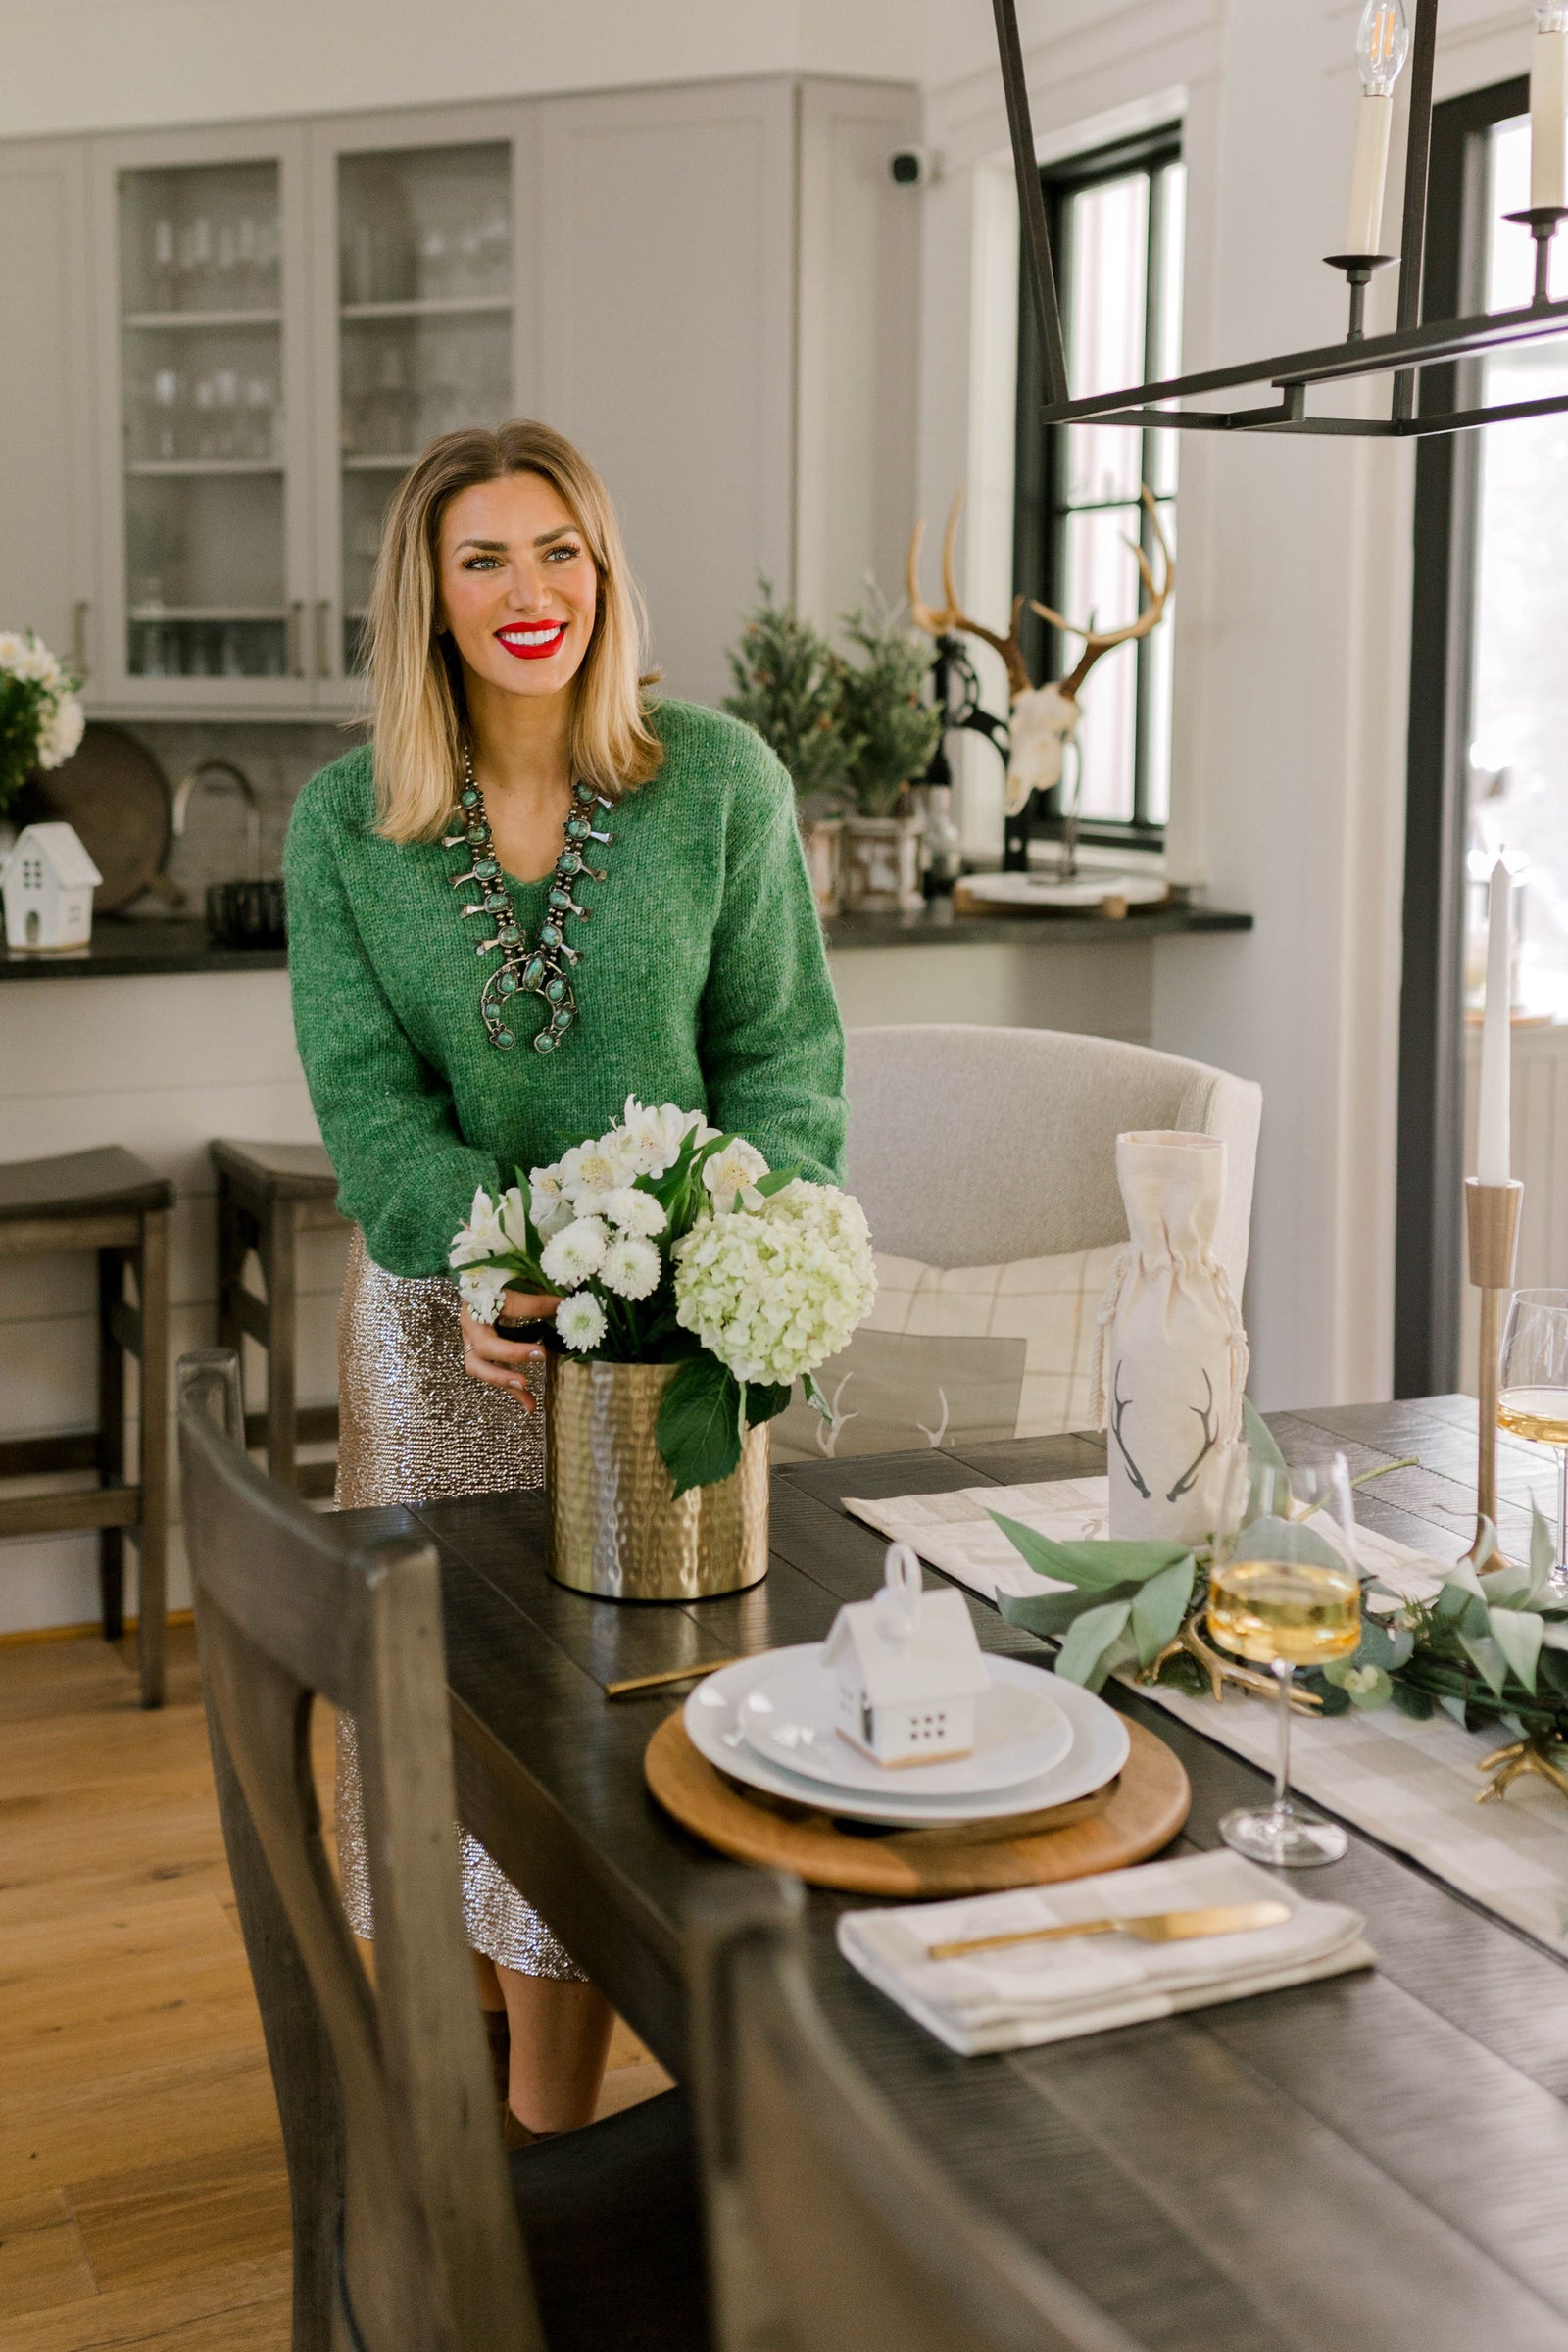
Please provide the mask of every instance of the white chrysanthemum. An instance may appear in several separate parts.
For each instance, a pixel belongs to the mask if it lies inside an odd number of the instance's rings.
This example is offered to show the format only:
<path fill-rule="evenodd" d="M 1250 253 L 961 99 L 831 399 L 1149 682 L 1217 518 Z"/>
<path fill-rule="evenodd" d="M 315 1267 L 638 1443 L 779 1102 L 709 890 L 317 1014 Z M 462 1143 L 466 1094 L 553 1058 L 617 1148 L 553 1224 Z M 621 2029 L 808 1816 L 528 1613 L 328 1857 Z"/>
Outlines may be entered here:
<path fill-rule="evenodd" d="M 499 1209 L 481 1186 L 475 1193 L 468 1221 L 453 1239 L 448 1263 L 454 1268 L 507 1254 L 512 1247 L 503 1226 Z"/>
<path fill-rule="evenodd" d="M 493 1324 L 498 1318 L 502 1299 L 511 1278 L 504 1269 L 490 1266 L 467 1266 L 459 1274 L 458 1285 L 464 1302 L 477 1319 L 487 1324 Z"/>
<path fill-rule="evenodd" d="M 602 1343 L 606 1329 L 606 1316 L 602 1305 L 592 1293 L 585 1292 L 563 1300 L 556 1314 L 557 1331 L 564 1346 L 578 1352 L 590 1350 Z"/>
<path fill-rule="evenodd" d="M 597 1211 L 623 1232 L 650 1239 L 663 1231 L 667 1221 L 666 1212 L 661 1203 L 649 1193 L 627 1187 L 605 1196 L 597 1204 Z"/>
<path fill-rule="evenodd" d="M 620 1124 L 613 1131 L 627 1157 L 628 1174 L 658 1178 L 673 1165 L 688 1135 L 695 1132 L 700 1143 L 712 1140 L 719 1131 L 710 1127 L 700 1112 L 686 1112 L 673 1103 L 652 1106 L 641 1104 L 634 1096 L 627 1097 Z"/>
<path fill-rule="evenodd" d="M 30 635 L 21 646 L 8 665 L 19 678 L 51 686 L 62 683 L 62 674 L 54 656 L 34 637 Z"/>
<path fill-rule="evenodd" d="M 632 1173 L 618 1137 L 612 1135 L 572 1148 L 559 1162 L 562 1188 L 579 1210 L 597 1209 L 604 1196 L 622 1187 Z"/>
<path fill-rule="evenodd" d="M 551 1238 L 541 1252 L 540 1266 L 547 1279 L 564 1290 L 573 1289 L 598 1271 L 603 1260 L 609 1238 L 607 1227 L 598 1216 L 579 1217 Z"/>
<path fill-rule="evenodd" d="M 756 1210 L 721 1212 L 701 1220 L 675 1245 L 677 1320 L 741 1380 L 783 1386 L 840 1351 L 869 1309 L 876 1291 L 869 1228 L 858 1202 L 838 1189 L 794 1180 Z"/>
<path fill-rule="evenodd" d="M 752 1209 L 760 1207 L 763 1198 L 756 1189 L 756 1179 L 768 1173 L 768 1164 L 762 1154 L 751 1144 L 737 1136 L 720 1152 L 708 1159 L 703 1166 L 703 1183 L 712 1197 L 715 1209 L 722 1212 L 732 1209 L 739 1202 Z"/>
<path fill-rule="evenodd" d="M 17 675 L 17 662 L 24 652 L 24 641 L 18 633 L 10 631 L 0 631 L 0 668 Z"/>
<path fill-rule="evenodd" d="M 661 1254 L 650 1240 L 623 1233 L 611 1242 L 599 1269 L 599 1278 L 606 1288 L 631 1300 L 640 1300 L 651 1296 L 658 1287 L 662 1269 Z"/>

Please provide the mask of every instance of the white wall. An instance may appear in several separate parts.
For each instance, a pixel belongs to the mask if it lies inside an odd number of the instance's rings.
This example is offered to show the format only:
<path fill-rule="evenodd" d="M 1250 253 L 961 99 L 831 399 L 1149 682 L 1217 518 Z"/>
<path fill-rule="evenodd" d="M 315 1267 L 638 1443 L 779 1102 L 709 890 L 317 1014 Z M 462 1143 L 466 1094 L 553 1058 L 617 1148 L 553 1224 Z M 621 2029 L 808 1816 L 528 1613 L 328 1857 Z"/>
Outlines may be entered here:
<path fill-rule="evenodd" d="M 1410 450 L 1364 442 L 1247 441 L 1191 434 L 1183 438 L 1173 872 L 1258 918 L 1253 934 L 1212 943 L 1200 956 L 1177 940 L 1156 951 L 1153 1042 L 1259 1079 L 1265 1098 L 1249 1298 L 1256 1396 L 1269 1406 L 1386 1395 L 1391 1374 L 1395 1149 L 1412 466 Z M 1343 295 L 1318 257 L 1339 247 L 1354 115 L 1354 0 L 1144 0 L 1117 9 L 1083 0 L 1021 0 L 1021 28 L 1041 154 L 1063 154 L 1181 111 L 1190 172 L 1185 357 L 1190 368 L 1330 340 L 1343 332 Z M 1011 380 L 1004 335 L 993 328 L 989 370 L 959 328 L 996 315 L 998 257 L 1016 225 L 990 226 L 1008 161 L 990 8 L 981 0 L 933 0 L 927 45 L 928 142 L 945 160 L 926 204 L 920 505 L 938 514 L 959 480 L 974 482 L 963 547 L 972 607 L 1003 616 L 1008 588 L 1006 411 Z M 1525 69 L 1528 11 L 1462 5 L 1445 30 L 1440 96 Z M 1398 235 L 1396 183 L 1385 237 Z M 1392 304 L 1392 270 L 1376 291 Z"/>
<path fill-rule="evenodd" d="M 592 5 L 548 5 L 542 0 L 0 0 L 0 138 L 641 85 L 741 74 L 799 72 L 912 79 L 917 70 L 923 28 L 921 0 L 592 0 Z"/>

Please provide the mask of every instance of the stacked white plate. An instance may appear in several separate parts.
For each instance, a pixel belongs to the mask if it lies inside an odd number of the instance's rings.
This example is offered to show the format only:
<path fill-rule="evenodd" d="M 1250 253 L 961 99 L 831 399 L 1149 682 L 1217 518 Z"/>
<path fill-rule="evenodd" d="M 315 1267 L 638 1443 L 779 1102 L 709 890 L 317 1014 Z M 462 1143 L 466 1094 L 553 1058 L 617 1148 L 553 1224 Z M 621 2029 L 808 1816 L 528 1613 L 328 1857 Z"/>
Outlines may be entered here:
<path fill-rule="evenodd" d="M 1104 1702 L 1082 1689 L 1015 1659 L 987 1657 L 988 1690 L 977 1699 L 975 1750 L 965 1758 L 891 1768 L 879 1765 L 838 1734 L 834 1681 L 822 1668 L 823 1644 L 804 1644 L 763 1653 L 712 1674 L 685 1700 L 684 1723 L 694 1745 L 719 1772 L 752 1788 L 845 1818 L 909 1828 L 942 1826 L 1033 1813 L 1088 1795 L 1117 1775 L 1130 1744 L 1124 1723 Z"/>

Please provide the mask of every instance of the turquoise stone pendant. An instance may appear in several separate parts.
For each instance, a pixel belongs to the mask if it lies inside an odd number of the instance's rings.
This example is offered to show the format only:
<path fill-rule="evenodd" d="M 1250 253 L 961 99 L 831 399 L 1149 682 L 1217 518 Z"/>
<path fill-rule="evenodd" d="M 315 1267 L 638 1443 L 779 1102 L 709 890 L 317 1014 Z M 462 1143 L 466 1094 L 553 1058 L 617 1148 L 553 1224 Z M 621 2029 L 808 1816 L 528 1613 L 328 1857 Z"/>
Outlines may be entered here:
<path fill-rule="evenodd" d="M 454 888 L 473 880 L 481 885 L 481 897 L 463 906 L 462 916 L 488 912 L 498 917 L 494 936 L 478 945 L 478 956 L 500 956 L 484 981 L 479 1006 L 489 1040 L 500 1051 L 510 1051 L 517 1044 L 511 1002 L 520 994 L 538 995 L 550 1012 L 548 1022 L 532 1040 L 536 1053 L 555 1053 L 577 1015 L 569 969 L 579 961 L 579 952 L 565 942 L 564 925 L 571 916 L 586 921 L 590 909 L 576 904 L 572 889 L 579 878 L 603 881 L 606 874 L 585 864 L 581 846 L 590 840 L 607 844 L 612 836 L 593 829 L 594 808 L 609 809 L 610 802 L 587 784 L 576 782 L 548 899 L 548 913 L 533 947 L 528 944 L 496 857 L 481 791 L 465 745 L 465 782 L 459 794 L 459 830 L 445 837 L 444 847 L 465 849 L 473 858 L 470 871 L 453 877 Z"/>

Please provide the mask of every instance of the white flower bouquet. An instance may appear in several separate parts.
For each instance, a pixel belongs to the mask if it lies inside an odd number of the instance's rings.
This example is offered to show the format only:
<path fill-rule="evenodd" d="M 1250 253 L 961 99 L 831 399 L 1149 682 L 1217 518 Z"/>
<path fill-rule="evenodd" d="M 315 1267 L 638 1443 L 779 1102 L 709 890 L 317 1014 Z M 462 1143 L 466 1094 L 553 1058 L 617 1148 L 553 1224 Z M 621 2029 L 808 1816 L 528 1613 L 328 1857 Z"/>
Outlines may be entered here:
<path fill-rule="evenodd" d="M 74 679 L 31 630 L 23 634 L 0 631 L 0 812 L 34 770 L 60 767 L 80 743 L 84 721 Z"/>
<path fill-rule="evenodd" d="M 610 1362 L 680 1364 L 660 1410 L 657 1441 L 678 1494 L 724 1479 L 737 1467 L 746 1431 L 783 1412 L 797 1377 L 819 1405 L 811 1373 L 843 1348 L 873 1302 L 875 1280 L 869 1231 L 859 1203 L 840 1190 L 772 1170 L 753 1145 L 670 1104 L 649 1108 L 629 1097 L 621 1119 L 603 1137 L 584 1142 L 493 1200 L 481 1187 L 449 1254 L 463 1298 L 475 1316 L 494 1322 L 507 1289 L 560 1297 L 555 1330 L 563 1348 Z"/>

